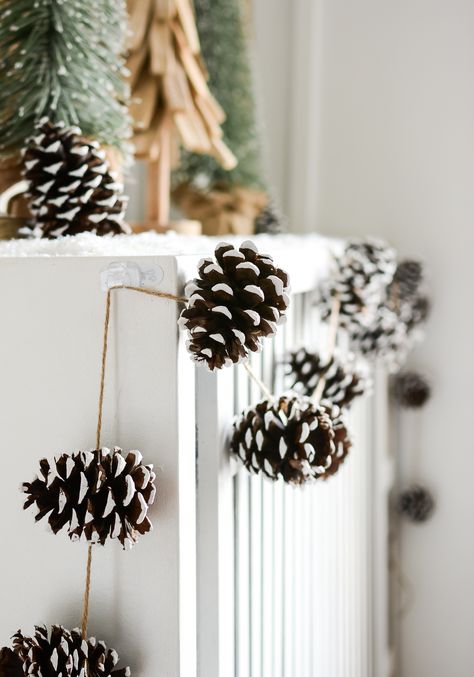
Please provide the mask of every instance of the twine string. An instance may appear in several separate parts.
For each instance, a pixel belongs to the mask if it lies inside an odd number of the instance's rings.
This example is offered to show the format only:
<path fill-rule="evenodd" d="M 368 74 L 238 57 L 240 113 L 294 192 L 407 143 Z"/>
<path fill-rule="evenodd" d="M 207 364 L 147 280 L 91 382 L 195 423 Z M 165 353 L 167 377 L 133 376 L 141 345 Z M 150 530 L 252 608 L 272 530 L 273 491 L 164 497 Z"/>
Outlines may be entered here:
<path fill-rule="evenodd" d="M 244 362 L 243 365 L 250 377 L 256 384 L 260 389 L 264 396 L 270 401 L 274 401 L 274 396 L 261 379 L 257 375 L 248 362 Z"/>
<path fill-rule="evenodd" d="M 107 289 L 105 304 L 105 312 L 103 328 L 102 350 L 100 372 L 96 438 L 96 449 L 100 449 L 103 418 L 103 410 L 105 390 L 105 383 L 108 349 L 108 343 L 111 312 L 111 294 L 114 289 L 124 289 L 178 302 L 186 302 L 188 298 L 152 289 L 124 285 Z M 81 626 L 83 640 L 87 638 L 87 632 L 89 613 L 91 582 L 92 558 L 92 544 L 89 544 L 87 555 L 84 596 L 83 599 L 83 609 Z"/>
<path fill-rule="evenodd" d="M 336 346 L 341 304 L 340 295 L 336 294 L 333 299 L 329 324 L 328 342 L 327 351 L 327 358 L 328 362 L 332 359 Z M 312 399 L 315 406 L 318 406 L 324 391 L 326 383 L 326 377 L 321 377 L 313 394 Z"/>

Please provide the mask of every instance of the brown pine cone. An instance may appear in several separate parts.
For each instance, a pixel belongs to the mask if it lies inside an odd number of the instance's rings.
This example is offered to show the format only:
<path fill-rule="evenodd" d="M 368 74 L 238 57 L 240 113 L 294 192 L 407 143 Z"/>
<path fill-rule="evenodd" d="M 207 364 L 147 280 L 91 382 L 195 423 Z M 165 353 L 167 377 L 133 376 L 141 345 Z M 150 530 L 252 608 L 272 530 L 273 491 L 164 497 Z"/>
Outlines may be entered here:
<path fill-rule="evenodd" d="M 217 246 L 215 252 L 216 260 L 204 259 L 199 266 L 199 277 L 187 285 L 186 293 L 189 298 L 186 308 L 182 311 L 179 324 L 189 331 L 188 349 L 196 362 L 206 364 L 211 370 L 237 363 L 248 357 L 249 351 L 259 351 L 262 337 L 273 335 L 284 316 L 289 302 L 287 273 L 275 266 L 270 256 L 260 255 L 252 242 L 246 241 L 237 250 L 230 244 L 222 243 Z"/>
<path fill-rule="evenodd" d="M 234 431 L 231 443 L 231 450 L 242 462 L 250 472 L 261 473 L 273 480 L 283 478 L 285 482 L 297 485 L 319 479 L 324 479 L 336 473 L 350 450 L 351 444 L 345 421 L 338 406 L 324 401 L 316 408 L 308 399 L 291 395 L 280 397 L 279 401 L 272 402 L 265 400 L 247 410 L 234 424 Z"/>
<path fill-rule="evenodd" d="M 354 356 L 350 355 L 343 359 L 340 355 L 335 355 L 329 360 L 323 360 L 320 354 L 310 352 L 303 348 L 291 353 L 288 364 L 290 376 L 292 380 L 290 387 L 308 398 L 312 396 L 321 378 L 326 379 L 321 399 L 327 400 L 341 407 L 348 407 L 355 398 L 364 394 L 368 387 L 367 377 L 362 368 L 355 364 Z"/>
<path fill-rule="evenodd" d="M 344 251 L 337 261 L 337 269 L 335 275 L 323 283 L 321 291 L 321 314 L 324 320 L 331 314 L 332 300 L 337 295 L 340 301 L 339 321 L 341 326 L 348 327 L 355 325 L 366 326 L 371 323 L 378 306 L 386 294 L 386 288 L 392 281 L 396 267 L 396 252 L 384 242 L 373 238 L 367 238 L 363 240 L 355 239 L 347 241 Z"/>
<path fill-rule="evenodd" d="M 87 542 L 104 544 L 108 538 L 118 538 L 125 549 L 133 546 L 140 535 L 149 532 L 153 527 L 147 516 L 148 508 L 154 501 L 156 490 L 154 482 L 156 478 L 152 465 L 143 465 L 141 452 L 131 450 L 125 459 L 117 446 L 112 452 L 108 448 L 69 455 L 64 453 L 51 465 L 47 459 L 41 459 L 39 476 L 32 483 L 23 483 L 23 490 L 28 496 L 23 508 L 26 509 L 35 503 L 38 509 L 36 522 L 48 515 L 48 522 L 55 535 L 66 526 L 70 540 L 77 541 L 84 537 Z"/>
<path fill-rule="evenodd" d="M 396 377 L 393 390 L 395 398 L 401 407 L 410 408 L 419 408 L 425 405 L 431 396 L 431 386 L 426 377 L 419 373 L 412 371 L 408 371 L 401 374 Z"/>
<path fill-rule="evenodd" d="M 68 128 L 60 124 L 54 124 L 42 119 L 36 135 L 28 140 L 24 152 L 24 176 L 29 185 L 30 208 L 35 220 L 35 226 L 31 233 L 34 237 L 54 238 L 89 231 L 99 235 L 127 233 L 131 231 L 123 220 L 127 202 L 123 194 L 123 187 L 112 174 L 104 151 L 97 142 L 86 139 L 78 128 Z"/>
<path fill-rule="evenodd" d="M 131 673 L 130 668 L 115 669 L 119 659 L 117 652 L 106 648 L 105 643 L 94 638 L 83 640 L 81 632 L 77 629 L 70 631 L 60 626 L 53 626 L 48 634 L 46 627 L 36 626 L 34 637 L 24 636 L 19 630 L 13 637 L 13 647 L 23 666 L 23 670 L 21 674 L 39 677 L 110 677 L 130 677 Z"/>
<path fill-rule="evenodd" d="M 396 509 L 399 514 L 407 518 L 414 523 L 421 523 L 427 521 L 433 514 L 436 506 L 434 498 L 430 491 L 424 487 L 419 485 L 414 485 L 401 493 L 398 497 L 396 503 Z"/>
<path fill-rule="evenodd" d="M 19 657 L 9 648 L 5 647 L 0 650 L 0 677 L 24 677 L 23 664 Z"/>

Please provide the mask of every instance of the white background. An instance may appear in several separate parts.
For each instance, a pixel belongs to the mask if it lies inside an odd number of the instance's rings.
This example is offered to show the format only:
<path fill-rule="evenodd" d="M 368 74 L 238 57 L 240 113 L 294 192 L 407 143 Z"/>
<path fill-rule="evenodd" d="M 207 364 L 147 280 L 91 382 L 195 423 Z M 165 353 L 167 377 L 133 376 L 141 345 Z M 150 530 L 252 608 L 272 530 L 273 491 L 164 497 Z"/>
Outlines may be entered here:
<path fill-rule="evenodd" d="M 474 3 L 464 0 L 274 0 L 255 0 L 257 65 L 269 142 L 268 168 L 296 229 L 315 229 L 326 234 L 378 234 L 390 239 L 403 255 L 423 256 L 430 268 L 434 307 L 426 341 L 412 359 L 413 365 L 431 374 L 435 396 L 419 416 L 403 415 L 404 443 L 400 453 L 403 477 L 411 477 L 410 461 L 418 440 L 421 453 L 420 475 L 438 496 L 438 510 L 432 521 L 422 527 L 404 526 L 402 533 L 402 568 L 415 589 L 414 605 L 401 622 L 401 664 L 398 677 L 472 677 L 474 671 L 473 633 L 474 629 L 474 545 L 472 523 L 474 512 L 474 445 L 471 430 L 473 365 L 472 259 L 474 248 Z"/>

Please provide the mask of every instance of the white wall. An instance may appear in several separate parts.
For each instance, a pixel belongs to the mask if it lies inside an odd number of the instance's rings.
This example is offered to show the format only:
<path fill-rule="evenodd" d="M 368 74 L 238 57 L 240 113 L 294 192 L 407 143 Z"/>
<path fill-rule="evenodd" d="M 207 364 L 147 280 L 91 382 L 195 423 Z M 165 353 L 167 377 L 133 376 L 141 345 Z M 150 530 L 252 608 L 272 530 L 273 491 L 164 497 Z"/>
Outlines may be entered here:
<path fill-rule="evenodd" d="M 471 257 L 474 251 L 474 4 L 468 0 L 312 0 L 286 0 L 293 20 L 285 24 L 284 14 L 271 23 L 272 0 L 256 0 L 257 31 L 265 57 L 259 63 L 260 79 L 266 81 L 267 115 L 287 104 L 288 91 L 293 91 L 289 132 L 271 137 L 269 168 L 280 162 L 282 146 L 287 172 L 285 186 L 273 170 L 295 226 L 333 234 L 379 234 L 391 240 L 401 253 L 424 257 L 431 271 L 434 308 L 426 342 L 413 358 L 413 364 L 431 373 L 435 391 L 431 402 L 420 416 L 421 475 L 437 494 L 439 508 L 433 520 L 424 527 L 404 526 L 402 534 L 402 568 L 416 589 L 415 605 L 401 623 L 400 677 L 472 677 L 474 666 L 472 639 L 474 628 L 474 543 L 472 534 L 474 453 L 470 425 L 474 362 L 471 349 L 474 324 L 471 299 L 473 292 Z M 293 73 L 279 91 L 282 72 L 272 65 L 270 54 L 286 50 L 293 39 L 292 54 L 307 54 L 293 59 Z M 407 474 L 412 450 L 408 445 L 401 453 L 402 473 Z M 312 122 L 313 129 L 302 144 L 302 126 Z M 288 39 L 279 38 L 284 27 Z M 300 122 L 294 113 L 303 110 Z M 303 77 L 308 91 L 300 86 Z"/>

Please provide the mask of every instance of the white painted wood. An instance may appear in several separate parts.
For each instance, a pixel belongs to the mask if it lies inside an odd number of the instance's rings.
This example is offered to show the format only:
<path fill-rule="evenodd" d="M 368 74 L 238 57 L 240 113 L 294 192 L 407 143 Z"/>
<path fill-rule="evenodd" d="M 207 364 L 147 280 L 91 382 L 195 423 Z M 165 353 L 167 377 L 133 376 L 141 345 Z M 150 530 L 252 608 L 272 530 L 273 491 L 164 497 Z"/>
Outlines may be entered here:
<path fill-rule="evenodd" d="M 35 623 L 61 623 L 72 628 L 80 623 L 86 549 L 84 544 L 72 544 L 65 535 L 49 536 L 41 524 L 34 524 L 34 511 L 22 512 L 19 484 L 35 475 L 39 458 L 94 447 L 104 302 L 99 273 L 110 264 L 111 258 L 83 258 L 1 259 L 0 270 L 2 331 L 0 337 L 1 384 L 0 395 L 2 451 L 0 539 L 5 546 L 2 558 L 0 636 L 2 644 L 20 627 L 29 632 Z M 182 345 L 176 341 L 176 304 L 123 291 L 114 293 L 104 416 L 103 445 L 119 445 L 126 450 L 139 448 L 147 461 L 156 464 L 159 496 L 151 513 L 156 528 L 127 553 L 115 542 L 94 549 L 90 619 L 90 633 L 106 640 L 137 673 L 145 677 L 191 675 L 196 673 L 195 568 L 195 507 L 193 369 L 190 361 L 181 359 Z M 177 293 L 176 260 L 169 257 L 134 258 L 135 263 L 157 264 L 163 271 L 162 290 Z"/>

